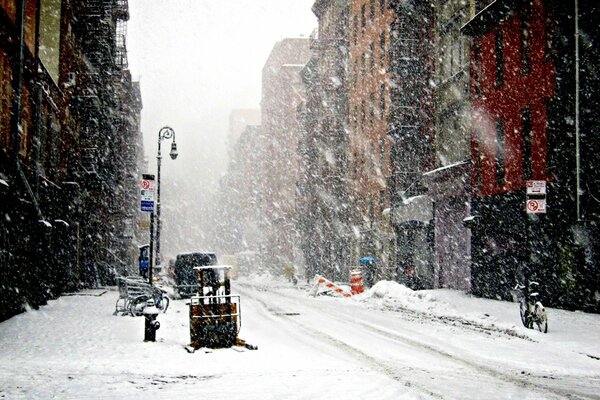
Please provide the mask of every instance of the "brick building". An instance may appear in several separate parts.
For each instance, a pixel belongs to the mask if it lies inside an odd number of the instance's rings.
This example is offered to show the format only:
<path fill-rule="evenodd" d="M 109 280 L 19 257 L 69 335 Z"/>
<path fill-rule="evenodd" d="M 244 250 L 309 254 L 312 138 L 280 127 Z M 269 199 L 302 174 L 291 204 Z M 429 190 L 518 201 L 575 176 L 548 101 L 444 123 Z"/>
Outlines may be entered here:
<path fill-rule="evenodd" d="M 599 8 L 594 2 L 577 0 L 566 5 L 562 1 L 536 0 L 531 2 L 495 1 L 479 13 L 463 28 L 463 32 L 472 38 L 470 62 L 470 88 L 473 120 L 472 139 L 472 291 L 482 296 L 508 298 L 516 280 L 537 279 L 542 283 L 542 293 L 547 302 L 567 307 L 597 309 L 599 288 L 598 249 L 598 137 L 598 80 L 594 70 L 598 60 L 596 23 L 599 17 Z M 533 214 L 525 212 L 525 185 L 528 180 L 541 180 L 547 183 L 547 213 Z"/>
<path fill-rule="evenodd" d="M 124 30 L 128 14 L 127 0 L 97 2 L 1 0 L 0 5 L 0 208 L 0 320 L 21 311 L 26 304 L 36 307 L 65 290 L 102 283 L 110 283 L 117 271 L 123 274 L 134 235 L 123 235 L 124 229 L 135 218 L 134 193 L 126 189 L 132 182 L 127 168 L 140 161 L 129 156 L 138 154 L 141 138 L 139 131 L 139 87 L 132 82 L 127 70 Z"/>

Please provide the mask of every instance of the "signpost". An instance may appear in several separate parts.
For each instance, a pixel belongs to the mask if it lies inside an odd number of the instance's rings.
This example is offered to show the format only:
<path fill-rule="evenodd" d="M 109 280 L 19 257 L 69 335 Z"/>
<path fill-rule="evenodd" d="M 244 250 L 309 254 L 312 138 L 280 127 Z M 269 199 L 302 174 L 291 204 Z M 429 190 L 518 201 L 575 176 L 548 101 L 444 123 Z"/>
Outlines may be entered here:
<path fill-rule="evenodd" d="M 547 188 L 545 180 L 527 180 L 526 183 L 526 212 L 529 214 L 546 214 L 546 198 Z"/>
<path fill-rule="evenodd" d="M 154 249 L 153 242 L 154 244 L 154 175 L 149 174 L 145 174 L 142 176 L 141 187 L 141 211 L 150 212 L 150 243 L 149 254 L 148 277 L 150 285 L 152 285 L 153 265 L 153 257 L 152 257 Z"/>
<path fill-rule="evenodd" d="M 141 211 L 148 212 L 154 212 L 154 175 L 150 175 L 144 174 L 141 183 Z"/>

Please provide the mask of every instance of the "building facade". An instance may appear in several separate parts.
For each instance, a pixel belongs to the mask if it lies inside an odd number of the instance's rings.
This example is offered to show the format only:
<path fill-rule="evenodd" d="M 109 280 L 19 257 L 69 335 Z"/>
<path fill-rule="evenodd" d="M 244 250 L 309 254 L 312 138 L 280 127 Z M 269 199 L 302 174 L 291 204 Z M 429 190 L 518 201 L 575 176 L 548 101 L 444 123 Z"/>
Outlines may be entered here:
<path fill-rule="evenodd" d="M 263 68 L 262 75 L 260 158 L 257 170 L 260 174 L 258 181 L 259 209 L 264 239 L 259 250 L 264 264 L 277 273 L 283 270 L 284 266 L 294 262 L 299 255 L 294 235 L 296 187 L 298 172 L 297 148 L 299 127 L 296 115 L 298 106 L 305 98 L 304 88 L 301 82 L 300 72 L 310 57 L 308 38 L 287 38 L 275 44 Z"/>
<path fill-rule="evenodd" d="M 433 203 L 433 265 L 434 273 L 433 286 L 466 290 L 470 290 L 470 230 L 463 224 L 463 220 L 470 215 L 470 126 L 469 75 L 469 40 L 461 34 L 460 29 L 474 14 L 474 5 L 468 2 L 441 0 L 436 2 L 434 12 L 434 24 L 435 32 L 433 52 L 435 69 L 433 90 L 435 131 L 433 141 L 433 168 L 423 174 L 424 182 Z"/>
<path fill-rule="evenodd" d="M 598 85 L 593 69 L 598 57 L 597 43 L 598 35 L 593 23 L 599 19 L 598 6 L 592 1 L 570 1 L 567 8 L 563 2 L 535 0 L 524 4 L 512 1 L 496 1 L 476 15 L 462 30 L 472 38 L 470 61 L 471 76 L 470 81 L 473 126 L 472 133 L 472 291 L 477 295 L 510 299 L 509 291 L 516 281 L 535 279 L 541 282 L 543 295 L 548 303 L 570 308 L 597 309 L 599 292 L 597 255 L 598 177 L 597 135 L 598 119 L 594 111 L 597 105 Z M 526 183 L 531 180 L 543 181 L 547 184 L 546 213 L 526 212 Z"/>
<path fill-rule="evenodd" d="M 127 192 L 128 179 L 126 154 L 130 145 L 137 146 L 140 139 L 136 116 L 141 108 L 138 91 L 128 75 L 124 42 L 124 24 L 128 17 L 127 1 L 82 2 L 76 1 L 25 1 L 3 0 L 0 4 L 0 85 L 1 91 L 0 150 L 0 278 L 1 282 L 0 320 L 13 315 L 28 305 L 36 307 L 66 290 L 114 282 L 114 274 L 125 272 L 131 237 L 122 237 L 124 228 L 132 218 L 132 194 Z"/>
<path fill-rule="evenodd" d="M 348 46 L 346 29 L 349 12 L 348 2 L 336 0 L 315 1 L 312 9 L 319 21 L 318 33 L 314 32 L 311 38 L 312 57 L 301 73 L 307 91 L 306 100 L 299 110 L 299 117 L 301 121 L 301 133 L 298 146 L 300 169 L 297 191 L 298 201 L 297 207 L 298 217 L 297 225 L 303 253 L 307 279 L 318 273 L 334 280 L 347 280 L 352 259 L 351 244 L 354 236 L 349 219 L 352 205 L 348 194 L 346 174 L 348 165 L 348 105 L 347 78 Z"/>

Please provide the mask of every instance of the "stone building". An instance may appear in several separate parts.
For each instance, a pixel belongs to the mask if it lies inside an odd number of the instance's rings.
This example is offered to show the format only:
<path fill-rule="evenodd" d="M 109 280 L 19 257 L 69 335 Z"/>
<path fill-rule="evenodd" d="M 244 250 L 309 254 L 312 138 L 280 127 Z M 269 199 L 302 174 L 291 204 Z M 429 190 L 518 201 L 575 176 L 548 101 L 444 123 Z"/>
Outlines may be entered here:
<path fill-rule="evenodd" d="M 287 38 L 275 44 L 262 70 L 261 129 L 259 163 L 256 168 L 260 175 L 258 179 L 259 212 L 264 240 L 259 250 L 264 264 L 276 272 L 283 271 L 284 265 L 294 262 L 299 255 L 299 251 L 295 244 L 295 212 L 296 186 L 298 175 L 297 145 L 299 128 L 297 117 L 297 107 L 303 101 L 305 94 L 299 73 L 309 59 L 309 38 Z"/>

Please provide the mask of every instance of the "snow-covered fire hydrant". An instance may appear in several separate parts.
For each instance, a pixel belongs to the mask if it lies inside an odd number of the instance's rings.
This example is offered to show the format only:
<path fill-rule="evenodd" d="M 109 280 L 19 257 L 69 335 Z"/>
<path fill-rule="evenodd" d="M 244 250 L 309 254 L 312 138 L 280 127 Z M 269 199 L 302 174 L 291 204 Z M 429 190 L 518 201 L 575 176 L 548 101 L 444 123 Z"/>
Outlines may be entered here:
<path fill-rule="evenodd" d="M 156 319 L 159 313 L 159 309 L 155 305 L 153 299 L 148 299 L 146 305 L 143 312 L 145 319 L 145 329 L 144 342 L 149 341 L 156 342 L 156 332 L 160 327 L 160 322 Z"/>

